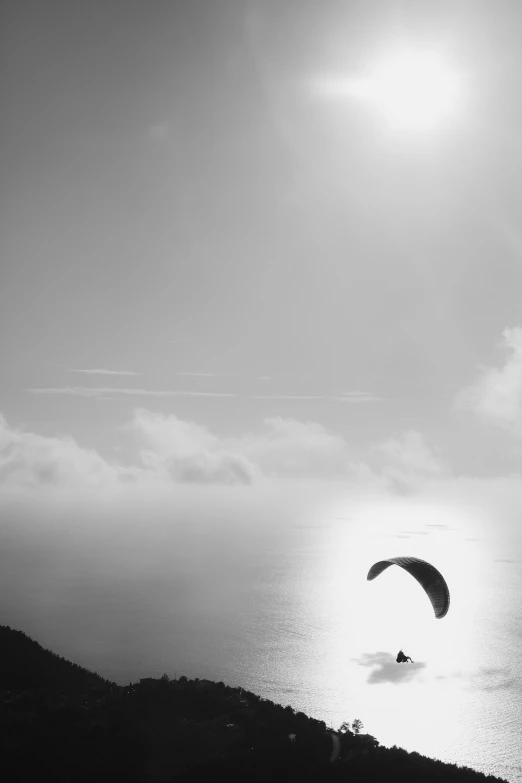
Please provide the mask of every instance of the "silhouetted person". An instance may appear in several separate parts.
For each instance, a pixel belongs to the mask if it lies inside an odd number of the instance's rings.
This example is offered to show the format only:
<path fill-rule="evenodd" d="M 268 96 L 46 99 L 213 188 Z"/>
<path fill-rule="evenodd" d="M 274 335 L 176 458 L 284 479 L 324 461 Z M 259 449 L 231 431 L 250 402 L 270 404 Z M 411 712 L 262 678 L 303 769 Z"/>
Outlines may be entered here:
<path fill-rule="evenodd" d="M 398 663 L 407 662 L 409 662 L 408 661 L 413 663 L 411 657 L 405 655 L 402 650 L 400 650 L 397 656 L 396 660 Z"/>

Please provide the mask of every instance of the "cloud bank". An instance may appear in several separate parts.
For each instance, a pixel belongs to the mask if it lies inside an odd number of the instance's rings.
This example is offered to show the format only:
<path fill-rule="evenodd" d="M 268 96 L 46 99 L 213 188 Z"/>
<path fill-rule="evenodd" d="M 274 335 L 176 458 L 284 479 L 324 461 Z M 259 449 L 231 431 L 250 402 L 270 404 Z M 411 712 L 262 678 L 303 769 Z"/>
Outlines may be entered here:
<path fill-rule="evenodd" d="M 367 483 L 393 490 L 401 481 L 413 488 L 416 478 L 441 474 L 440 464 L 416 431 L 409 431 L 400 439 L 386 441 L 372 449 L 377 458 L 374 468 L 365 462 L 354 463 L 354 451 L 346 439 L 316 422 L 280 417 L 265 418 L 256 430 L 237 436 L 218 436 L 201 424 L 137 407 L 130 422 L 122 428 L 122 435 L 131 440 L 132 466 L 126 466 L 107 460 L 95 450 L 84 448 L 72 438 L 63 436 L 48 437 L 13 427 L 0 416 L 0 487 L 17 488 L 95 486 L 113 488 L 134 484 L 148 486 L 187 484 L 247 485 L 272 478 L 295 479 L 342 480 L 363 485 Z"/>

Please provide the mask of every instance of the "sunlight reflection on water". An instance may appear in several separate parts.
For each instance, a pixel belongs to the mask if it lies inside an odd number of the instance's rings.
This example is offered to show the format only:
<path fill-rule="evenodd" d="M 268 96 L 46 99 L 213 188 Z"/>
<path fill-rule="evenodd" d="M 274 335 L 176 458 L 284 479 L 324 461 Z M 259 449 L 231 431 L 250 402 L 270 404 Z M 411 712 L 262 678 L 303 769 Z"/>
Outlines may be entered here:
<path fill-rule="evenodd" d="M 283 703 L 290 703 L 336 727 L 345 720 L 360 716 L 367 730 L 388 746 L 394 744 L 455 763 L 464 764 L 521 783 L 522 773 L 520 661 L 512 621 L 521 592 L 520 570 L 511 563 L 492 562 L 488 547 L 468 541 L 470 529 L 460 520 L 438 522 L 449 527 L 431 527 L 423 537 L 396 538 L 405 527 L 403 517 L 390 525 L 389 508 L 385 532 L 376 518 L 370 524 L 357 518 L 322 532 L 310 558 L 301 550 L 274 592 L 287 595 L 287 601 L 271 599 L 260 614 L 259 638 L 263 640 L 253 669 L 259 674 L 249 687 Z M 441 622 L 434 619 L 426 596 L 402 569 L 390 569 L 372 583 L 365 582 L 368 568 L 376 559 L 399 554 L 411 554 L 431 560 L 446 576 L 451 587 L 451 612 Z M 393 659 L 399 646 L 415 658 L 416 666 L 399 668 Z M 251 665 L 244 670 L 245 681 L 252 683 Z"/>

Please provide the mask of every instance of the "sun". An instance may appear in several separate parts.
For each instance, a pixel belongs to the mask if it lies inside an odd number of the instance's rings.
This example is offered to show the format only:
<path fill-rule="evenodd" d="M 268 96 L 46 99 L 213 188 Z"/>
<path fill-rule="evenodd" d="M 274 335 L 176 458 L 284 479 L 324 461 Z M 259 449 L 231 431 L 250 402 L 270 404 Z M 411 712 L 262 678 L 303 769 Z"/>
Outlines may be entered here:
<path fill-rule="evenodd" d="M 366 72 L 359 78 L 327 80 L 326 91 L 331 94 L 359 99 L 379 112 L 388 125 L 395 129 L 410 129 L 415 130 L 430 129 L 440 125 L 456 112 L 461 92 L 460 80 L 456 71 L 438 52 L 410 49 L 389 52 L 368 68 Z"/>
<path fill-rule="evenodd" d="M 454 111 L 458 96 L 458 80 L 455 73 L 438 54 L 431 53 L 407 51 L 383 58 L 363 85 L 362 94 L 382 112 L 393 127 L 412 128 L 429 128 L 439 123 Z"/>

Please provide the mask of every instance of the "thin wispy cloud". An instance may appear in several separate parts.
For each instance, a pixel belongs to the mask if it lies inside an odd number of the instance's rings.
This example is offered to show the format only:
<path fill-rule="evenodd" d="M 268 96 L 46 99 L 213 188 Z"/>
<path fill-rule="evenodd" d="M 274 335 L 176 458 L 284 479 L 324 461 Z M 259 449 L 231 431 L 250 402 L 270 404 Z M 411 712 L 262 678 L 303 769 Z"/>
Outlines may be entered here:
<path fill-rule="evenodd" d="M 64 386 L 66 387 L 42 388 L 27 388 L 26 391 L 32 394 L 43 395 L 64 395 L 99 398 L 110 395 L 114 398 L 119 395 L 128 396 L 175 397 L 181 396 L 237 398 L 257 400 L 284 400 L 323 401 L 349 403 L 361 403 L 378 401 L 383 398 L 368 396 L 359 397 L 345 395 L 341 396 L 329 395 L 283 394 L 259 395 L 240 394 L 233 392 L 200 391 L 192 390 L 156 390 L 136 388 L 97 387 L 99 388 Z"/>
<path fill-rule="evenodd" d="M 100 368 L 88 369 L 83 369 L 73 368 L 69 370 L 70 372 L 86 374 L 95 375 L 123 376 L 134 376 L 141 375 L 141 373 L 134 371 L 122 370 L 104 369 Z"/>
<path fill-rule="evenodd" d="M 221 377 L 240 377 L 243 375 L 240 373 L 235 373 L 231 372 L 225 373 L 201 372 L 185 371 L 181 371 L 176 373 L 178 376 L 193 377 L 206 377 L 210 378 Z M 271 376 L 255 376 L 254 380 L 271 380 Z"/>
<path fill-rule="evenodd" d="M 385 399 L 370 392 L 362 391 L 344 391 L 339 398 L 341 401 L 356 402 L 367 402 L 380 401 Z"/>
<path fill-rule="evenodd" d="M 135 388 L 111 388 L 67 387 L 58 387 L 56 388 L 29 388 L 25 390 L 31 394 L 44 395 L 65 395 L 85 397 L 102 397 L 108 395 L 165 397 L 189 396 L 204 397 L 234 397 L 239 396 L 233 393 L 196 391 L 188 390 L 155 390 Z"/>

